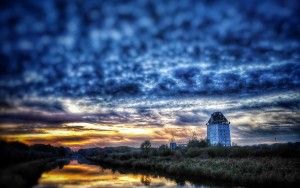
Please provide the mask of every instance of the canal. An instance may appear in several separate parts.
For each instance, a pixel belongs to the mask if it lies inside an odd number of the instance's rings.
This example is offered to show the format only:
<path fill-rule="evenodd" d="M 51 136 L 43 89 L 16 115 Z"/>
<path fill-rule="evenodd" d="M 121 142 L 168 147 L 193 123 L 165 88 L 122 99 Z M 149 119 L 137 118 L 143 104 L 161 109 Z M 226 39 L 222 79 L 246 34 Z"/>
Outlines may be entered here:
<path fill-rule="evenodd" d="M 132 172 L 127 172 L 119 171 L 108 168 L 101 167 L 101 166 L 86 162 L 83 162 L 79 160 L 73 159 L 67 164 L 62 167 L 58 167 L 48 172 L 44 172 L 38 181 L 38 183 L 34 188 L 56 187 L 60 187 L 64 188 L 69 187 L 106 187 L 104 188 L 113 187 L 120 187 L 124 188 L 129 187 L 225 187 L 223 186 L 219 186 L 199 183 L 195 184 L 188 181 L 177 181 L 173 179 L 157 175 L 150 175 L 146 173 Z"/>

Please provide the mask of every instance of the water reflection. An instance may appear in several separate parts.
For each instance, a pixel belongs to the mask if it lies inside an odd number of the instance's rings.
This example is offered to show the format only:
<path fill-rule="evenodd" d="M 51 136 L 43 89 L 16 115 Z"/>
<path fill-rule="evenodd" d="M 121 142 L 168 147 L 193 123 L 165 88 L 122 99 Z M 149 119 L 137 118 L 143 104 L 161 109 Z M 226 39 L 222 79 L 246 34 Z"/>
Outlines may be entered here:
<path fill-rule="evenodd" d="M 141 182 L 142 183 L 147 186 L 149 186 L 151 183 L 151 177 L 148 175 L 142 175 L 140 180 Z"/>
<path fill-rule="evenodd" d="M 208 187 L 201 185 L 195 185 L 188 182 L 177 182 L 167 178 L 163 177 L 146 174 L 136 173 L 125 173 L 104 168 L 103 167 L 86 163 L 82 163 L 82 161 L 73 160 L 68 164 L 62 167 L 64 168 L 59 167 L 51 171 L 43 173 L 35 188 L 48 187 L 90 187 L 121 187 L 123 188 L 128 187 Z"/>

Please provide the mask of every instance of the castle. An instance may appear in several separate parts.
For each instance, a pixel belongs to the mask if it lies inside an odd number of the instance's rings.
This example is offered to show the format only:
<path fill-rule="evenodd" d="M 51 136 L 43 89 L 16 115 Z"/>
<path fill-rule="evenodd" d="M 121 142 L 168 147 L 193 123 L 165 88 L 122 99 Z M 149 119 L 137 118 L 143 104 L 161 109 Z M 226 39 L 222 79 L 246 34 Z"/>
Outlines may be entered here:
<path fill-rule="evenodd" d="M 207 139 L 208 139 L 210 144 L 213 145 L 231 146 L 230 131 L 229 125 L 230 123 L 221 112 L 214 112 L 211 116 L 209 120 L 206 125 L 207 125 Z"/>

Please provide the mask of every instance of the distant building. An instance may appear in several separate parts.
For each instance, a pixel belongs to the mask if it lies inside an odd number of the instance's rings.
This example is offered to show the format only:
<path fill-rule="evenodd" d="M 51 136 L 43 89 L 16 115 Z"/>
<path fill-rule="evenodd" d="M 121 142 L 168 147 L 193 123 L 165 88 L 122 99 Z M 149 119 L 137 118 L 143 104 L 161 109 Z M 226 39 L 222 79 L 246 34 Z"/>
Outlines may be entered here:
<path fill-rule="evenodd" d="M 213 145 L 231 146 L 230 130 L 229 125 L 230 123 L 221 112 L 214 112 L 211 116 L 207 124 L 207 139 L 208 139 L 210 144 Z"/>
<path fill-rule="evenodd" d="M 170 143 L 170 148 L 171 150 L 175 150 L 177 147 L 177 145 L 175 141 L 174 140 L 173 138 Z"/>
<path fill-rule="evenodd" d="M 171 150 L 175 150 L 177 147 L 177 146 L 176 142 L 170 142 L 170 148 Z"/>

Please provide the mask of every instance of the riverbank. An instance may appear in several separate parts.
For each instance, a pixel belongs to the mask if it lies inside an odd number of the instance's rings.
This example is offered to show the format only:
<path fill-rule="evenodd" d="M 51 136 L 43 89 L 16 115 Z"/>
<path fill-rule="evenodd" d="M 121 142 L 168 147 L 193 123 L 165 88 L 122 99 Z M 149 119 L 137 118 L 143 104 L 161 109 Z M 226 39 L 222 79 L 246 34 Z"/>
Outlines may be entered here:
<path fill-rule="evenodd" d="M 178 159 L 167 157 L 153 157 L 138 159 L 117 160 L 115 159 L 99 157 L 88 157 L 89 160 L 104 165 L 104 164 L 108 165 L 153 171 L 159 171 L 170 175 L 194 178 L 203 178 L 212 179 L 229 183 L 241 185 L 253 185 L 270 186 L 274 185 L 279 186 L 296 186 L 299 181 L 299 159 L 267 158 L 239 158 L 241 159 L 223 158 L 206 159 L 198 158 L 188 158 Z"/>
<path fill-rule="evenodd" d="M 72 153 L 69 148 L 59 147 L 54 147 L 54 146 L 38 144 L 30 146 L 19 142 L 6 142 L 0 140 L 0 188 L 11 187 L 17 188 L 20 187 L 30 187 L 36 184 L 39 178 L 43 172 L 50 170 L 58 166 L 62 167 L 64 165 L 68 163 L 68 159 Z"/>
<path fill-rule="evenodd" d="M 58 159 L 52 158 L 54 159 L 43 159 L 26 162 L 15 165 L 10 166 L 6 168 L 0 170 L 0 186 L 1 188 L 12 187 L 17 188 L 26 187 L 30 187 L 36 184 L 42 173 L 53 169 L 57 167 L 62 167 L 70 161 L 67 159 Z"/>
<path fill-rule="evenodd" d="M 105 148 L 95 148 L 80 150 L 78 153 L 86 157 L 86 158 L 103 166 L 108 165 L 133 169 L 146 170 L 156 172 L 161 172 L 167 175 L 185 177 L 188 179 L 211 179 L 215 181 L 221 181 L 235 185 L 254 186 L 293 186 L 300 183 L 300 163 L 299 159 L 300 155 L 300 143 L 293 143 L 266 145 L 246 146 L 223 147 L 219 146 L 208 146 L 205 141 L 191 140 L 187 145 L 187 147 L 171 150 L 166 145 L 162 145 L 158 148 L 152 148 L 149 141 L 142 143 L 140 149 L 127 147 Z M 151 147 L 144 147 L 146 142 Z"/>

